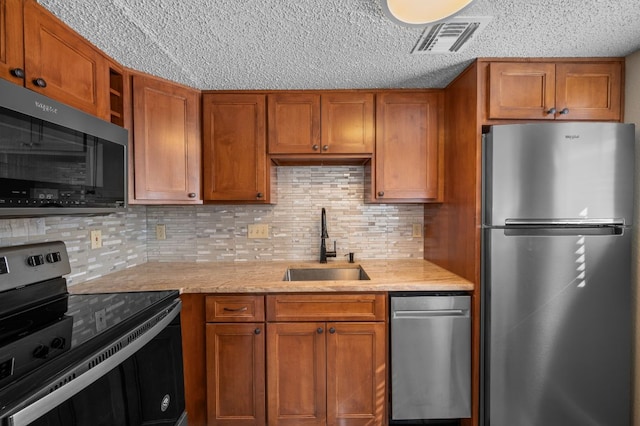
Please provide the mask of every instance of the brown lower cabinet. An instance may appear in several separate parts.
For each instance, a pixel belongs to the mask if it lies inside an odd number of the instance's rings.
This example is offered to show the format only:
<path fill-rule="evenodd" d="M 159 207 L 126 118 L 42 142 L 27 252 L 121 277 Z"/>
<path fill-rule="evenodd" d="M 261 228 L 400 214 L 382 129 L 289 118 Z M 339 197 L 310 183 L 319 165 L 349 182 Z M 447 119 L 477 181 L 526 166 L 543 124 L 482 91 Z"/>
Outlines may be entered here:
<path fill-rule="evenodd" d="M 233 324 L 223 323 L 209 323 L 206 327 L 207 401 L 208 422 L 212 425 L 266 425 L 265 400 L 265 342 L 264 323 Z"/>
<path fill-rule="evenodd" d="M 383 425 L 385 392 L 385 327 L 384 323 L 339 323 L 312 322 L 308 323 L 268 323 L 267 328 L 267 344 L 268 422 L 269 426 L 284 425 L 322 426 L 327 425 Z"/>
<path fill-rule="evenodd" d="M 386 407 L 386 300 L 384 295 L 337 295 L 211 296 L 205 297 L 207 425 L 241 425 L 352 426 L 385 424 Z M 358 317 L 371 319 L 366 321 L 357 321 Z"/>

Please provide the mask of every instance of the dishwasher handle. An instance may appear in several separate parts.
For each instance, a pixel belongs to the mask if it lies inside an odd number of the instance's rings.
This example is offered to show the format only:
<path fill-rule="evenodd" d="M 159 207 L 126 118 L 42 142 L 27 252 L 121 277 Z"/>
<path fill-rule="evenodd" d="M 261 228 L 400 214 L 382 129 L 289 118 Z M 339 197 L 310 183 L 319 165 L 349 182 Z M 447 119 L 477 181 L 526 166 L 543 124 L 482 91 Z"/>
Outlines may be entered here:
<path fill-rule="evenodd" d="M 469 309 L 440 309 L 438 310 L 403 310 L 393 311 L 392 319 L 421 319 L 435 317 L 469 317 Z"/>

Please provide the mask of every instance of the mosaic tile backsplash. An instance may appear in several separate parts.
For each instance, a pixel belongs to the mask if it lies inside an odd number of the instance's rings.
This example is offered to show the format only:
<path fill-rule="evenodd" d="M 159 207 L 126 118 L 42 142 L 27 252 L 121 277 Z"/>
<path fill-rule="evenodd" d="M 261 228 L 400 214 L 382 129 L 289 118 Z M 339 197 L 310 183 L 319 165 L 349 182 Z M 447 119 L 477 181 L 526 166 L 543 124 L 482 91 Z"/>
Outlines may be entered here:
<path fill-rule="evenodd" d="M 0 246 L 42 241 L 61 240 L 65 242 L 72 262 L 72 272 L 69 277 L 69 284 L 73 285 L 122 269 L 150 261 L 189 261 L 208 262 L 225 261 L 314 260 L 319 258 L 321 207 L 326 208 L 329 239 L 326 246 L 331 250 L 335 239 L 339 258 L 353 251 L 356 258 L 423 258 L 423 238 L 412 236 L 413 224 L 423 224 L 423 205 L 401 204 L 364 204 L 364 170 L 363 166 L 306 167 L 277 167 L 277 205 L 133 206 L 125 212 L 103 216 L 57 216 L 41 218 L 0 219 Z M 267 224 L 269 229 L 269 237 L 265 239 L 248 239 L 247 234 L 248 224 Z M 90 250 L 89 232 L 95 229 L 102 230 L 103 248 Z M 166 225 L 166 240 L 157 240 L 155 229 L 158 224 Z"/>

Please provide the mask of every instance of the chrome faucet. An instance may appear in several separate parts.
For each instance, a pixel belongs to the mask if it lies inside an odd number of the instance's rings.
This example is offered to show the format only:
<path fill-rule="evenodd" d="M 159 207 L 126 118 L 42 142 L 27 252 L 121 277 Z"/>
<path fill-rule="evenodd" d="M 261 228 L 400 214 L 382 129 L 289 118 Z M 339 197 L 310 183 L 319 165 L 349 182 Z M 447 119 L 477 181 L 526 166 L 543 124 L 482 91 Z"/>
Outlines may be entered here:
<path fill-rule="evenodd" d="M 327 251 L 326 246 L 325 239 L 329 238 L 326 221 L 326 212 L 323 206 L 321 216 L 321 235 L 320 258 L 320 263 L 327 263 L 327 257 L 337 257 L 336 242 L 334 239 L 334 251 Z"/>

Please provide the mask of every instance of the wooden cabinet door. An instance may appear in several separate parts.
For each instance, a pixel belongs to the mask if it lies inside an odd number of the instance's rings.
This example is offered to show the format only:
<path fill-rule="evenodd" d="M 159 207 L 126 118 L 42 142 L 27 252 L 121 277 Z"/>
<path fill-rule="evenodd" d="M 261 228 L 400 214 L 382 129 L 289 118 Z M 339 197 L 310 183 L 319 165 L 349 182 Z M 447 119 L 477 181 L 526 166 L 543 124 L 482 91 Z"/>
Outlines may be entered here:
<path fill-rule="evenodd" d="M 386 366 L 385 323 L 328 323 L 327 328 L 327 425 L 353 426 L 380 425 L 384 424 L 386 395 L 385 388 Z"/>
<path fill-rule="evenodd" d="M 26 73 L 25 86 L 33 90 L 106 120 L 110 120 L 109 95 L 109 69 L 108 62 L 101 52 L 39 5 L 33 0 L 26 0 L 24 6 L 24 21 L 25 67 Z"/>
<path fill-rule="evenodd" d="M 555 67 L 554 63 L 526 62 L 491 62 L 489 66 L 488 109 L 489 107 L 488 119 L 553 119 L 556 106 L 555 97 L 556 90 Z"/>
<path fill-rule="evenodd" d="M 207 402 L 207 425 L 250 426 L 265 426 L 265 344 L 264 323 L 231 324 L 223 323 L 208 323 L 206 327 Z"/>
<path fill-rule="evenodd" d="M 378 201 L 411 202 L 420 202 L 439 201 L 442 196 L 442 171 L 443 139 L 441 122 L 443 101 L 441 93 L 431 92 L 391 92 L 378 94 L 376 104 L 376 143 L 374 199 Z"/>
<path fill-rule="evenodd" d="M 321 152 L 320 127 L 320 95 L 312 93 L 278 93 L 268 95 L 268 121 L 269 129 L 268 134 L 269 154 L 312 154 Z"/>
<path fill-rule="evenodd" d="M 199 95 L 198 91 L 150 77 L 133 75 L 134 162 L 134 188 L 136 201 L 152 201 L 169 202 L 173 204 L 191 204 L 200 202 L 200 147 L 198 122 L 199 114 Z"/>
<path fill-rule="evenodd" d="M 374 146 L 374 95 L 370 93 L 329 93 L 321 95 L 321 152 L 328 154 L 372 154 Z"/>
<path fill-rule="evenodd" d="M 326 357 L 325 322 L 310 323 L 267 323 L 267 365 L 268 425 L 315 426 L 326 426 Z"/>
<path fill-rule="evenodd" d="M 19 69 L 24 70 L 23 47 L 23 25 L 22 0 L 0 0 L 0 78 L 6 79 L 22 86 L 24 79 L 12 75 L 12 70 Z"/>
<path fill-rule="evenodd" d="M 203 127 L 204 199 L 211 201 L 245 201 L 266 203 L 270 201 L 269 175 L 266 155 L 265 96 L 257 94 L 203 94 Z"/>
<path fill-rule="evenodd" d="M 611 62 L 609 63 L 560 63 L 556 65 L 556 107 L 557 111 L 556 118 L 563 120 L 604 120 L 621 121 L 621 102 L 622 62 Z"/>

